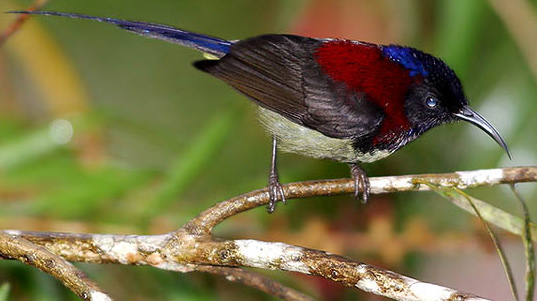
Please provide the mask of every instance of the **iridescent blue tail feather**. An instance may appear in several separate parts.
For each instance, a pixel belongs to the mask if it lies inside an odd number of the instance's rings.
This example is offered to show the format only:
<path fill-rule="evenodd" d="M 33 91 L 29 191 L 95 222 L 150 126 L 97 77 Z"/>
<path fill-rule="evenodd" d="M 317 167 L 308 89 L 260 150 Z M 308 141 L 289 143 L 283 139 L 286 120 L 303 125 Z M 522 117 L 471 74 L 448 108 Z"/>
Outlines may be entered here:
<path fill-rule="evenodd" d="M 113 24 L 121 28 L 138 34 L 143 36 L 167 41 L 173 43 L 182 45 L 199 50 L 199 51 L 213 55 L 219 58 L 228 53 L 229 49 L 233 42 L 209 36 L 183 30 L 166 25 L 159 24 L 125 20 L 110 18 L 104 18 L 85 15 L 72 13 L 66 13 L 43 11 L 11 11 L 8 13 L 32 14 L 56 16 L 83 19 L 109 23 Z"/>

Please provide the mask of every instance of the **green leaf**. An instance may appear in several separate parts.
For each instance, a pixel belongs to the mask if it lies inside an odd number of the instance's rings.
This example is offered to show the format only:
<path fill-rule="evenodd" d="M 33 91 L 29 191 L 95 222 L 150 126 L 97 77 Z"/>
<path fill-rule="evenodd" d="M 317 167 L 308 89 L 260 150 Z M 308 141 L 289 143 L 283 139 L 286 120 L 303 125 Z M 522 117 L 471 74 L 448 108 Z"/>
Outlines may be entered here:
<path fill-rule="evenodd" d="M 524 230 L 524 223 L 523 219 L 506 212 L 483 201 L 470 196 L 464 196 L 457 192 L 452 188 L 438 187 L 425 180 L 417 180 L 415 184 L 423 184 L 429 186 L 434 191 L 448 199 L 454 204 L 460 208 L 472 214 L 477 215 L 467 199 L 468 197 L 474 205 L 479 211 L 485 221 L 509 232 L 522 237 Z M 537 242 L 537 226 L 535 223 L 529 222 L 530 232 L 531 241 Z"/>
<path fill-rule="evenodd" d="M 10 290 L 10 283 L 8 282 L 4 282 L 0 287 L 0 301 L 7 301 L 9 296 Z"/>
<path fill-rule="evenodd" d="M 530 225 L 531 221 L 528 208 L 525 201 L 521 196 L 516 190 L 514 183 L 511 187 L 514 194 L 521 204 L 523 210 L 524 216 L 524 231 L 522 236 L 525 249 L 526 265 L 526 275 L 525 279 L 526 283 L 526 300 L 529 301 L 533 300 L 534 291 L 535 285 L 535 253 L 533 244 L 531 240 Z"/>
<path fill-rule="evenodd" d="M 462 197 L 473 211 L 466 210 L 471 213 L 475 214 L 481 221 L 485 227 L 494 245 L 503 267 L 511 289 L 514 300 L 519 300 L 515 282 L 514 279 L 512 269 L 497 236 L 490 227 L 487 221 L 483 216 L 481 210 L 483 209 L 487 212 L 491 212 L 487 206 L 482 206 L 487 203 L 479 204 L 479 209 L 475 201 L 477 200 L 458 188 L 452 187 L 440 187 L 428 182 L 423 182 L 434 191 L 447 198 L 460 207 L 463 203 L 457 196 Z"/>

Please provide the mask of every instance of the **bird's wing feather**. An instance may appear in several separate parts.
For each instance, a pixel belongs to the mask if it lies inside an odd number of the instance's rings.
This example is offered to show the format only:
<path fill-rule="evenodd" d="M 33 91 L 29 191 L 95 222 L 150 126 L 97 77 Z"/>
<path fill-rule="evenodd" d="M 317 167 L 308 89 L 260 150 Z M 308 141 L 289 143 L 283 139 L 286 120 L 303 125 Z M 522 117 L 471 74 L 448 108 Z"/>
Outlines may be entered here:
<path fill-rule="evenodd" d="M 289 35 L 265 35 L 238 42 L 230 48 L 230 52 L 219 60 L 210 60 L 195 62 L 196 67 L 221 79 L 248 96 L 262 106 L 280 114 L 297 123 L 316 130 L 332 138 L 358 138 L 371 135 L 378 129 L 383 117 L 380 109 L 367 101 L 357 93 L 349 90 L 341 83 L 336 83 L 327 76 L 316 63 L 314 57 L 314 51 L 321 44 L 322 40 Z"/>

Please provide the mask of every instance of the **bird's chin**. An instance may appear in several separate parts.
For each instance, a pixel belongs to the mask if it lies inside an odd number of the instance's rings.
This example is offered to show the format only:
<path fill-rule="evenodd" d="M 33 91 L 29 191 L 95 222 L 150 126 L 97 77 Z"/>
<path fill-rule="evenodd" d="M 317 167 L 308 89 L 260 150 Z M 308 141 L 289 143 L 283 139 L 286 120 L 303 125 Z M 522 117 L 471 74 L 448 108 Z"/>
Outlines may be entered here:
<path fill-rule="evenodd" d="M 394 132 L 387 136 L 376 141 L 374 139 L 371 148 L 372 149 L 382 150 L 391 154 L 407 144 L 418 138 L 419 136 L 430 128 L 418 128 L 414 127 L 409 130 L 402 130 Z"/>

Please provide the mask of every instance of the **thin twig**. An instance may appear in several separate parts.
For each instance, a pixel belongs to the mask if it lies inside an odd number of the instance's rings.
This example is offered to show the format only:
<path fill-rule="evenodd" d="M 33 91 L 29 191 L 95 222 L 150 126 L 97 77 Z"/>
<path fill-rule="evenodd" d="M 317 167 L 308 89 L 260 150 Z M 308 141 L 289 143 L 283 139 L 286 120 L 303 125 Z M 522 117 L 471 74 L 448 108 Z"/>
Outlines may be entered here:
<path fill-rule="evenodd" d="M 28 14 L 22 14 L 18 15 L 14 22 L 11 23 L 0 35 L 0 47 L 4 44 L 7 39 L 16 32 L 25 22 L 31 16 Z M 29 11 L 33 11 L 38 10 L 49 1 L 47 0 L 36 0 L 33 4 L 26 9 L 24 10 Z"/>
<path fill-rule="evenodd" d="M 205 272 L 224 276 L 226 280 L 243 284 L 253 287 L 283 300 L 291 300 L 304 301 L 315 300 L 308 296 L 290 288 L 284 286 L 270 278 L 253 272 L 238 268 L 214 266 L 200 266 L 195 269 L 201 272 Z"/>

